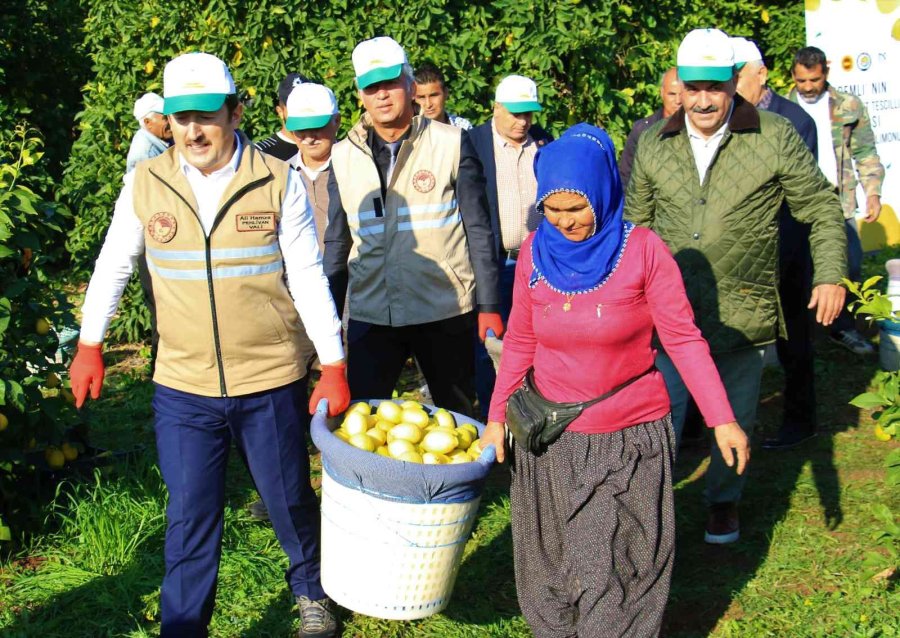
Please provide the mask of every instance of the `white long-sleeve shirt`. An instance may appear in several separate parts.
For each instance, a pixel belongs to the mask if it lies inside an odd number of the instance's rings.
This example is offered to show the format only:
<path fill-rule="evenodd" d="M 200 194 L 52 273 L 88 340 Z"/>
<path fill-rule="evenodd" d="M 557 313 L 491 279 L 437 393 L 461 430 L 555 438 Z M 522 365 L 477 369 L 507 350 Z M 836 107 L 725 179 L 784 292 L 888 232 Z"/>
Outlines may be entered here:
<path fill-rule="evenodd" d="M 330 364 L 344 357 L 340 333 L 341 326 L 324 272 L 317 242 L 315 225 L 303 182 L 294 171 L 290 170 L 277 235 L 283 257 L 287 286 L 309 337 L 315 346 L 320 361 Z M 124 176 L 124 185 L 116 203 L 112 221 L 96 264 L 82 307 L 81 339 L 88 342 L 102 342 L 124 289 L 145 246 L 143 225 L 135 212 L 133 204 L 133 172 Z M 179 162 L 198 203 L 198 213 L 204 232 L 208 235 L 213 225 L 222 196 L 237 170 L 243 149 L 240 139 L 236 134 L 236 149 L 230 164 L 206 176 L 179 156 Z"/>

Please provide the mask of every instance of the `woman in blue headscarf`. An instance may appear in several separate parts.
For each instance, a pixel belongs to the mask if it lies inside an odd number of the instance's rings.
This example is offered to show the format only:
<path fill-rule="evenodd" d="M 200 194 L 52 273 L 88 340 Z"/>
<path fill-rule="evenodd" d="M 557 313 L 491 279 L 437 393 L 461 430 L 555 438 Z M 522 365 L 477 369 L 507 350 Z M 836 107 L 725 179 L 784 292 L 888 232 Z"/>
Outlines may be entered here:
<path fill-rule="evenodd" d="M 503 461 L 507 401 L 533 368 L 533 388 L 549 402 L 581 402 L 610 395 L 585 409 L 558 438 L 538 453 L 513 445 L 511 497 L 515 571 L 519 604 L 536 637 L 652 636 L 658 633 L 667 598 L 674 555 L 674 523 L 671 470 L 674 441 L 664 380 L 654 366 L 654 329 L 694 396 L 727 461 L 742 473 L 748 458 L 748 440 L 736 422 L 705 341 L 695 326 L 679 269 L 664 243 L 651 231 L 623 221 L 623 191 L 616 164 L 614 147 L 606 131 L 581 123 L 538 151 L 535 161 L 538 208 L 544 216 L 538 228 L 523 244 L 517 267 L 512 309 L 483 443 L 496 445 Z"/>

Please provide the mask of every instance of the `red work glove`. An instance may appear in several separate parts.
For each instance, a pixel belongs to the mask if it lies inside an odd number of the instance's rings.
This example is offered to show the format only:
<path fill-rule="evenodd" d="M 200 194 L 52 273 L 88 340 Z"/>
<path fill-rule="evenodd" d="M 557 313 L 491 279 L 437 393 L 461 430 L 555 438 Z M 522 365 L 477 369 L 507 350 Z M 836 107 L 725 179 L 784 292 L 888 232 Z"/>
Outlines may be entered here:
<path fill-rule="evenodd" d="M 105 368 L 101 353 L 102 344 L 90 345 L 79 343 L 77 347 L 77 351 L 69 370 L 72 391 L 75 398 L 76 409 L 82 407 L 90 388 L 91 394 L 91 399 L 99 399 L 105 374 Z"/>
<path fill-rule="evenodd" d="M 505 330 L 500 313 L 478 313 L 478 331 L 479 337 L 482 342 L 486 339 L 488 330 L 492 329 L 497 338 L 501 338 Z"/>
<path fill-rule="evenodd" d="M 350 402 L 350 392 L 346 377 L 346 363 L 338 364 L 323 364 L 320 378 L 310 398 L 309 409 L 310 414 L 315 413 L 319 401 L 324 398 L 328 400 L 328 416 L 334 417 L 346 410 Z"/>

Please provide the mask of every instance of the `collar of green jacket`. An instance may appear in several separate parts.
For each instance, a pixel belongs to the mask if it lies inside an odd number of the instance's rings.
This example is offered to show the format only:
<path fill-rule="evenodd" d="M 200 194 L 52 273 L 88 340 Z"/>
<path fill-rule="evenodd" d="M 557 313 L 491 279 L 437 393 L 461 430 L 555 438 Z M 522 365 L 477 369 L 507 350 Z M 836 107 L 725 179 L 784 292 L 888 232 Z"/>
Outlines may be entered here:
<path fill-rule="evenodd" d="M 228 202 L 244 189 L 252 184 L 263 183 L 274 179 L 274 175 L 265 162 L 261 153 L 243 132 L 236 131 L 242 146 L 237 170 L 234 177 L 230 181 L 221 201 Z M 191 187 L 182 169 L 177 149 L 173 146 L 153 166 L 150 171 L 176 191 L 194 210 L 199 210 Z"/>
<path fill-rule="evenodd" d="M 734 107 L 731 117 L 728 122 L 728 129 L 735 133 L 745 131 L 758 131 L 760 127 L 760 120 L 758 110 L 738 94 L 735 94 L 733 101 Z M 664 137 L 676 135 L 686 128 L 684 106 L 671 116 L 659 131 L 659 136 Z"/>

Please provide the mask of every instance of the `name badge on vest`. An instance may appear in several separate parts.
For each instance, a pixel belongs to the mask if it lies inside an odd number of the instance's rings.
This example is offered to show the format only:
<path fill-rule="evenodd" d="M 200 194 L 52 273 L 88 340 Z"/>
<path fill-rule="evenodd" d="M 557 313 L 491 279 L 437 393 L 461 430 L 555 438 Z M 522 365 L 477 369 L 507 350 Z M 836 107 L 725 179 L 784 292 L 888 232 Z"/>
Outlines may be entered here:
<path fill-rule="evenodd" d="M 275 213 L 246 213 L 236 215 L 236 231 L 241 232 L 268 231 L 276 231 L 276 226 Z"/>

